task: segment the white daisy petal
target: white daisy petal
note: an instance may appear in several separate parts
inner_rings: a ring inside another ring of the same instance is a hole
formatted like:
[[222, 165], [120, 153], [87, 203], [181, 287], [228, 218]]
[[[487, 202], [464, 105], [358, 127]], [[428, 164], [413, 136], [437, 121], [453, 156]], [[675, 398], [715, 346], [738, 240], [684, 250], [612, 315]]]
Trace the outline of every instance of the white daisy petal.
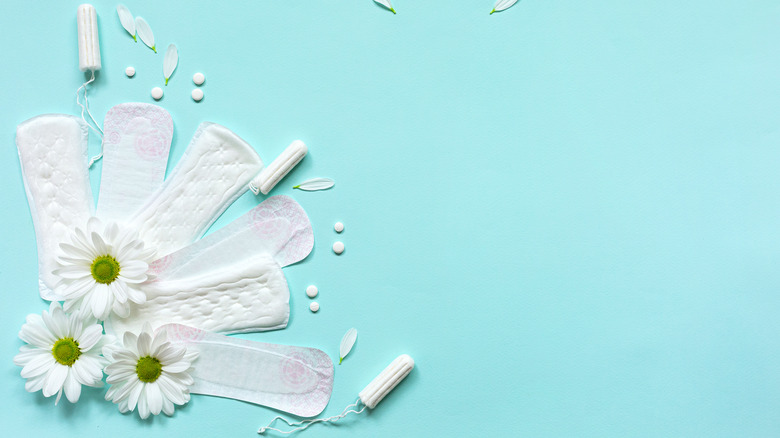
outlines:
[[156, 356], [160, 361], [162, 363], [167, 365], [169, 364], [173, 364], [178, 361], [180, 361], [184, 356], [185, 352], [185, 348], [168, 345], [168, 348], [164, 349], [158, 354]]
[[45, 374], [53, 367], [56, 362], [53, 355], [49, 351], [48, 354], [45, 350], [41, 350], [43, 353], [29, 361], [23, 368], [21, 372], [21, 377], [25, 379]]
[[52, 271], [53, 274], [62, 278], [72, 280], [77, 280], [91, 277], [90, 267], [85, 265], [70, 265], [66, 266], [63, 266]]
[[156, 382], [165, 397], [170, 400], [174, 403], [181, 405], [186, 402], [181, 389], [177, 385], [173, 383], [169, 377], [163, 374]]
[[43, 394], [46, 398], [52, 396], [62, 389], [66, 377], [68, 373], [68, 367], [62, 364], [56, 363], [49, 370], [46, 376], [43, 387]]
[[93, 231], [91, 234], [91, 239], [95, 249], [99, 255], [105, 255], [110, 254], [109, 246], [105, 243], [104, 239], [98, 233]]
[[144, 331], [138, 337], [137, 345], [138, 351], [140, 357], [149, 356], [151, 353], [151, 344], [152, 340], [151, 336], [148, 332]]
[[146, 400], [150, 411], [153, 415], [157, 415], [161, 412], [163, 403], [162, 400], [162, 395], [159, 387], [156, 382], [146, 383], [145, 392]]
[[85, 329], [83, 331], [80, 336], [75, 339], [78, 343], [79, 347], [82, 352], [89, 350], [96, 345], [103, 335], [102, 326], [95, 324], [96, 325], [91, 325]]
[[120, 274], [127, 278], [133, 279], [142, 277], [147, 272], [148, 268], [148, 264], [144, 262], [136, 260], [131, 260], [122, 263], [121, 266]]
[[26, 391], [31, 392], [36, 392], [41, 390], [43, 386], [45, 379], [46, 375], [42, 375], [26, 380], [25, 387]]
[[69, 371], [64, 384], [64, 391], [67, 399], [70, 403], [75, 403], [79, 400], [81, 392], [81, 385], [75, 377], [75, 372], [71, 369]]
[[128, 298], [126, 291], [126, 287], [123, 281], [113, 281], [109, 286], [110, 292], [114, 297], [116, 302], [123, 304], [127, 302]]
[[143, 390], [145, 384], [137, 379], [135, 383], [131, 383], [131, 387], [128, 396], [128, 407], [131, 411], [135, 409]]
[[112, 244], [116, 243], [116, 238], [118, 237], [119, 231], [117, 224], [112, 222], [108, 224], [105, 228], [104, 235], [105, 233], [107, 244]]
[[126, 347], [131, 346], [135, 346], [137, 342], [138, 336], [133, 333], [128, 331], [124, 333], [123, 339], [123, 343]]
[[127, 318], [130, 314], [130, 308], [127, 302], [123, 303], [117, 300], [114, 300], [111, 309], [112, 312], [121, 318]]
[[38, 348], [32, 347], [29, 345], [25, 345], [19, 348], [19, 352], [13, 359], [14, 364], [18, 366], [23, 366], [27, 365], [30, 361], [40, 356], [51, 356], [51, 352]]
[[168, 365], [164, 365], [162, 368], [164, 372], [171, 373], [179, 373], [187, 371], [191, 365], [189, 362], [182, 361], [178, 361]]
[[137, 404], [139, 416], [143, 419], [148, 418], [150, 413], [149, 404], [147, 397], [148, 388], [149, 384], [145, 384], [142, 389], [142, 393], [139, 398]]
[[28, 323], [23, 325], [19, 333], [19, 337], [22, 341], [40, 348], [51, 348], [51, 347], [57, 339], [48, 329], [41, 319], [40, 323]]
[[87, 233], [89, 234], [100, 231], [103, 228], [102, 223], [99, 218], [93, 216], [88, 219], [87, 224]]
[[174, 405], [172, 401], [164, 397], [162, 398], [163, 404], [162, 411], [168, 416], [172, 416], [174, 412]]
[[97, 255], [92, 251], [86, 249], [80, 248], [74, 245], [66, 243], [60, 243], [59, 245], [62, 251], [73, 256], [81, 257], [86, 260], [90, 260], [94, 259]]

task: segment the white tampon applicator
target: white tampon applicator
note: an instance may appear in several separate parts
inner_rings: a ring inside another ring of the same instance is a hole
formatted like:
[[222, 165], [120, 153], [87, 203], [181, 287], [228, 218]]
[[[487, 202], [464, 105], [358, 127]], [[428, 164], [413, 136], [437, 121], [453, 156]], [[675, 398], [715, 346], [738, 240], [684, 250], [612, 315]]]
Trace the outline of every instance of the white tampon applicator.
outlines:
[[101, 69], [101, 62], [97, 22], [97, 16], [95, 8], [90, 4], [83, 4], [78, 6], [77, 13], [78, 36], [79, 58], [79, 67], [82, 72], [92, 71], [93, 73]]
[[[267, 431], [274, 431], [283, 434], [289, 434], [306, 429], [314, 423], [323, 422], [335, 422], [351, 413], [361, 414], [367, 408], [374, 409], [382, 399], [394, 389], [411, 371], [414, 367], [414, 361], [410, 356], [403, 354], [397, 358], [386, 368], [367, 386], [360, 392], [358, 400], [354, 403], [346, 407], [344, 411], [339, 415], [326, 418], [306, 420], [298, 422], [290, 422], [280, 416], [275, 417], [268, 425], [259, 429], [257, 433], [262, 434]], [[288, 431], [284, 431], [270, 427], [277, 419], [282, 420], [290, 426], [300, 426]], [[355, 410], [362, 404], [363, 406], [359, 410]]]
[[[102, 138], [103, 134], [102, 130], [94, 118], [89, 110], [87, 91], [87, 86], [95, 80], [95, 72], [101, 70], [101, 61], [96, 10], [91, 4], [81, 4], [77, 9], [78, 49], [79, 47], [79, 69], [83, 72], [91, 72], [91, 77], [78, 88], [76, 94], [76, 103], [82, 108], [81, 115], [82, 119]], [[102, 157], [102, 152], [90, 160], [89, 167]], [[84, 91], [84, 104], [82, 105], [80, 101], [80, 92], [83, 87]], [[94, 124], [94, 127], [88, 122], [84, 116], [85, 111]]]
[[306, 145], [301, 140], [295, 140], [269, 165], [262, 170], [249, 184], [249, 187], [256, 196], [260, 193], [267, 195], [279, 181], [285, 177], [305, 156], [308, 150]]

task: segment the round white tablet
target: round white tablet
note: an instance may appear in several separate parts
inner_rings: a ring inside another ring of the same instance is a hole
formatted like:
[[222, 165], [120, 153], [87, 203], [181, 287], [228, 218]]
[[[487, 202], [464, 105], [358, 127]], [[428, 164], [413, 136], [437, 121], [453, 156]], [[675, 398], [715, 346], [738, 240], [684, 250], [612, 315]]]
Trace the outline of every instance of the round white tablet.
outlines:
[[318, 288], [316, 286], [312, 285], [311, 285], [306, 288], [306, 294], [309, 298], [313, 298], [317, 296], [318, 292]]
[[334, 253], [339, 254], [343, 253], [345, 247], [343, 243], [339, 241], [338, 241], [334, 243], [332, 248], [334, 252]]
[[199, 86], [203, 84], [205, 80], [205, 76], [202, 73], [198, 72], [193, 75], [193, 82], [197, 85]]
[[203, 90], [195, 88], [197, 89], [193, 89], [191, 95], [193, 100], [197, 102], [202, 100], [204, 96]]
[[337, 233], [341, 233], [344, 229], [344, 224], [340, 222], [338, 222], [334, 225], [334, 229]]
[[151, 94], [154, 99], [157, 100], [161, 99], [163, 96], [163, 92], [162, 88], [158, 87], [154, 87], [151, 91]]
[[132, 77], [134, 76], [136, 72], [134, 67], [130, 66], [128, 66], [125, 71], [127, 77]]
[[309, 307], [312, 312], [316, 312], [318, 311], [320, 307], [318, 303], [316, 302], [312, 302]]

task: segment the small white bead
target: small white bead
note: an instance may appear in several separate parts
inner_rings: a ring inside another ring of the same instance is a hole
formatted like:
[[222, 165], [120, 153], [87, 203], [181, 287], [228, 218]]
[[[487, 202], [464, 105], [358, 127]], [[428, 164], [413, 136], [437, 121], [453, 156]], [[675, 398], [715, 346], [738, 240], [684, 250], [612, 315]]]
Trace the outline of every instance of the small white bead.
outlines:
[[339, 241], [338, 241], [334, 243], [332, 248], [334, 252], [334, 253], [339, 254], [343, 253], [345, 247], [343, 243]]
[[194, 99], [197, 103], [203, 99], [204, 95], [203, 91], [200, 89], [195, 88], [197, 89], [193, 89], [191, 94], [193, 101]]
[[125, 71], [127, 77], [132, 77], [134, 76], [136, 72], [134, 67], [130, 66], [128, 66]]
[[306, 294], [309, 298], [313, 298], [317, 296], [318, 292], [318, 288], [316, 286], [312, 285], [311, 285], [306, 288]]
[[344, 229], [344, 224], [340, 222], [338, 222], [334, 225], [334, 229], [337, 233], [341, 233]]
[[312, 302], [309, 307], [312, 312], [316, 312], [318, 311], [320, 307], [318, 303], [316, 302]]
[[193, 83], [199, 86], [203, 84], [205, 80], [205, 76], [202, 73], [198, 72], [193, 75]]
[[154, 99], [157, 100], [161, 99], [163, 96], [163, 92], [162, 88], [158, 87], [154, 87], [151, 91], [151, 94]]

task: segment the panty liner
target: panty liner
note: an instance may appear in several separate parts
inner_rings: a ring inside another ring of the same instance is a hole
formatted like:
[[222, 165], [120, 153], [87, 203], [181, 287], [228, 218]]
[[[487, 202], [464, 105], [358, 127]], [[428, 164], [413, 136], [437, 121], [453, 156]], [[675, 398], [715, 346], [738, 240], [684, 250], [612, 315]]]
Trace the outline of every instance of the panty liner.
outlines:
[[125, 103], [111, 107], [104, 120], [102, 174], [96, 215], [104, 221], [125, 222], [132, 214], [140, 209], [150, 197], [163, 183], [169, 155], [173, 133], [173, 123], [170, 114], [159, 106], [142, 103]]
[[158, 258], [178, 250], [202, 236], [212, 223], [240, 196], [247, 190], [247, 183], [263, 168], [263, 163], [252, 147], [227, 128], [216, 124], [205, 122], [200, 125], [187, 149], [167, 180], [133, 218], [132, 222], [147, 245], [156, 249]]
[[285, 266], [305, 258], [313, 248], [313, 235], [310, 222], [304, 211], [293, 199], [286, 196], [276, 196], [268, 199], [227, 226], [184, 248], [154, 262], [150, 268], [155, 279], [142, 285], [148, 300], [144, 305], [131, 304], [131, 313], [126, 319], [111, 315], [106, 329], [119, 336], [126, 331], [137, 332], [147, 320], [156, 328], [166, 323], [179, 323], [216, 332], [229, 333], [261, 331], [285, 328], [289, 318], [289, 288], [281, 270]]
[[120, 336], [126, 331], [139, 332], [146, 321], [156, 328], [168, 323], [179, 323], [215, 332], [234, 333], [272, 330], [286, 327], [289, 316], [289, 289], [281, 268], [273, 259], [264, 254], [250, 259], [240, 260], [228, 269], [213, 271], [195, 277], [171, 280], [158, 280], [142, 286], [148, 300], [142, 305], [131, 303], [129, 316], [122, 319], [113, 314], [106, 322], [106, 332]]
[[171, 324], [161, 327], [167, 331], [168, 338], [173, 344], [186, 346], [188, 350], [198, 351], [199, 355], [194, 364], [192, 393], [211, 395], [241, 400], [269, 407], [300, 416], [308, 417], [318, 415], [328, 404], [332, 391], [334, 370], [332, 360], [322, 351], [317, 349], [262, 343], [220, 335], [177, 324]]
[[23, 179], [36, 235], [39, 265], [39, 287], [41, 297], [47, 300], [62, 300], [52, 291], [59, 279], [51, 273], [57, 266], [56, 258], [60, 243], [78, 226], [83, 226], [92, 214], [92, 196], [88, 176], [88, 126], [81, 120], [69, 115], [52, 114], [38, 116], [25, 121], [17, 127], [16, 141], [21, 165]]

